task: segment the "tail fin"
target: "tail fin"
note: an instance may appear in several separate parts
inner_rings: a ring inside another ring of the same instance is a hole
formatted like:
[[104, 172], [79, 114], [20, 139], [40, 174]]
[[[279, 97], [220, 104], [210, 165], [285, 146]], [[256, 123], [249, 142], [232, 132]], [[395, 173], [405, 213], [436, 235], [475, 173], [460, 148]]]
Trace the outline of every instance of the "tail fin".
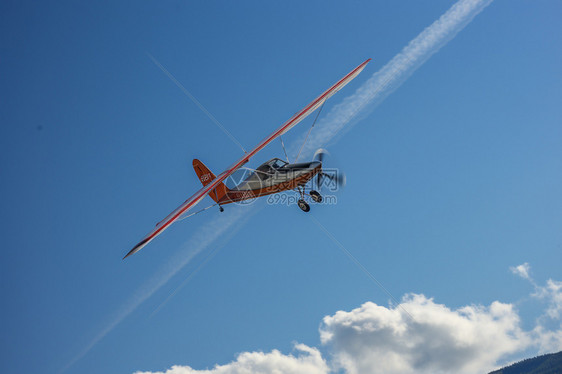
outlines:
[[[193, 159], [193, 167], [199, 179], [204, 186], [208, 185], [211, 181], [215, 179], [216, 177], [202, 162], [197, 159]], [[224, 183], [220, 183], [216, 188], [209, 193], [209, 196], [217, 203], [227, 194], [228, 190]]]

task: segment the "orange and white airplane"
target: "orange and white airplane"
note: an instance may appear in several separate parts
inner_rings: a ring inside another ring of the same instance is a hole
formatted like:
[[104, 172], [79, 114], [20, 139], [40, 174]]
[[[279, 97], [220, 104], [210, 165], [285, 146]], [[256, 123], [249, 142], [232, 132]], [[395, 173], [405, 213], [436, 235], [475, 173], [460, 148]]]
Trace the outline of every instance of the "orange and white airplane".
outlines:
[[[137, 252], [145, 246], [173, 223], [185, 215], [208, 194], [223, 211], [222, 205], [242, 201], [289, 190], [298, 190], [302, 196], [297, 205], [306, 213], [311, 209], [304, 199], [306, 185], [314, 176], [334, 178], [322, 172], [322, 152], [318, 152], [320, 157], [314, 161], [296, 164], [292, 164], [277, 158], [267, 161], [256, 169], [254, 173], [234, 188], [230, 189], [224, 184], [225, 180], [244, 165], [256, 154], [275, 139], [284, 134], [321, 106], [328, 99], [356, 77], [365, 67], [371, 59], [368, 59], [350, 72], [286, 122], [225, 171], [216, 176], [199, 160], [193, 160], [193, 168], [204, 186], [165, 218], [131, 250], [123, 257], [125, 258]], [[322, 196], [316, 191], [309, 191], [308, 195], [316, 202], [322, 202]]]

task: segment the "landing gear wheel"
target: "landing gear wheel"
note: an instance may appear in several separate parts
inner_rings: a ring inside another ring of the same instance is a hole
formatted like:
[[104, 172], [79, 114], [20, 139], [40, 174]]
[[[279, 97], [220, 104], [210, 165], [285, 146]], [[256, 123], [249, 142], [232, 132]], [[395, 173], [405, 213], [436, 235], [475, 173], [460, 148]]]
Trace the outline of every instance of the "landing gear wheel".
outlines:
[[319, 192], [315, 191], [316, 190], [311, 190], [310, 193], [309, 193], [313, 201], [317, 203], [321, 203], [323, 200], [323, 199]]
[[219, 206], [219, 210], [220, 212], [224, 212], [224, 208], [221, 206]]
[[308, 203], [306, 203], [306, 201], [302, 199], [299, 199], [298, 201], [298, 205], [301, 210], [305, 212], [309, 212], [310, 211], [310, 207]]

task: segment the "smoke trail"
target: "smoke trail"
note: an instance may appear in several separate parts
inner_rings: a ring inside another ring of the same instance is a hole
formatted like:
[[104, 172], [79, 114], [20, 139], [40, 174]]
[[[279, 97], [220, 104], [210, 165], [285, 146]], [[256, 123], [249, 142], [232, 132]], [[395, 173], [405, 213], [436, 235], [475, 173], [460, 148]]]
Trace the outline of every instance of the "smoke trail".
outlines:
[[[325, 145], [344, 129], [348, 130], [356, 123], [360, 116], [365, 116], [401, 85], [425, 62], [442, 47], [455, 37], [477, 15], [494, 0], [460, 0], [438, 19], [425, 29], [384, 66], [378, 71], [353, 94], [334, 107], [315, 127], [319, 131], [313, 132], [303, 151], [304, 157], [311, 157], [315, 150]], [[302, 135], [301, 140], [299, 144], [305, 139]]]
[[110, 322], [93, 338], [89, 344], [66, 365], [60, 372], [64, 372], [83, 357], [101, 340], [144, 302], [163, 286], [184, 267], [193, 260], [195, 256], [216, 242], [219, 238], [227, 233], [231, 234], [241, 228], [250, 216], [259, 210], [246, 207], [237, 207], [234, 203], [232, 208], [226, 211], [216, 218], [198, 228], [197, 233], [187, 241], [183, 245], [180, 251], [175, 255], [170, 258], [168, 262], [159, 269], [154, 276], [150, 279], [133, 294], [110, 319]]

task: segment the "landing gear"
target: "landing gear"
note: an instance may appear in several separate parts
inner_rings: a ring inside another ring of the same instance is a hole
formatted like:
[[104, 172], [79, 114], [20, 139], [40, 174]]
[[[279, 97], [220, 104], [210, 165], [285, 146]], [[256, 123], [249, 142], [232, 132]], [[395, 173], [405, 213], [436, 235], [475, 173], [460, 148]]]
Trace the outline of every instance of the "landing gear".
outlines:
[[323, 200], [323, 199], [319, 192], [315, 191], [316, 190], [311, 190], [309, 194], [313, 201], [317, 203], [321, 203]]
[[219, 205], [219, 210], [220, 212], [224, 212], [224, 208], [223, 207]]
[[308, 203], [305, 200], [305, 192], [304, 187], [300, 186], [298, 188], [298, 192], [300, 193], [301, 197], [297, 202], [297, 204], [301, 210], [305, 212], [309, 212], [310, 211], [310, 207]]
[[297, 204], [301, 210], [305, 212], [309, 212], [310, 210], [310, 205], [306, 202], [305, 197], [306, 195], [310, 196], [312, 200], [316, 203], [320, 203], [324, 200], [323, 199], [319, 192], [314, 190], [312, 190], [308, 193], [305, 192], [305, 187], [303, 186], [298, 186], [296, 189], [300, 195], [301, 198], [297, 201]]
[[305, 212], [309, 212], [310, 211], [310, 207], [308, 203], [303, 199], [299, 199], [297, 203], [300, 209]]

